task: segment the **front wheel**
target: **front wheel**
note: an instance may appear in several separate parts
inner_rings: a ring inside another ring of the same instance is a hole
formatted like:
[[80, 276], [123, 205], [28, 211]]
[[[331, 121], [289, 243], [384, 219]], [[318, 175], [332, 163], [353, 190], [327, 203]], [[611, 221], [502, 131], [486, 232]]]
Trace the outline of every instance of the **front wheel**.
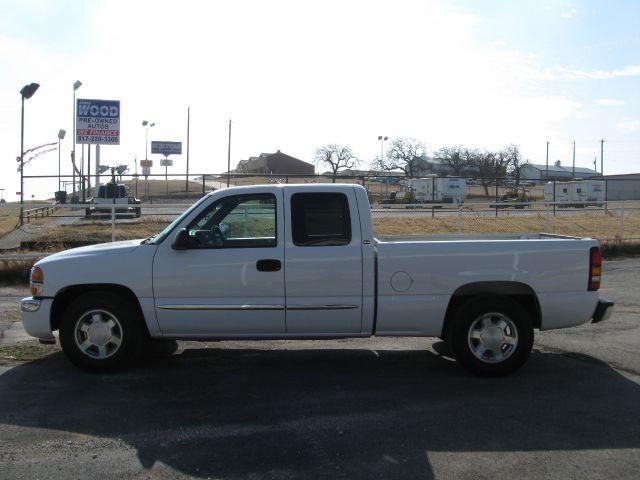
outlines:
[[521, 367], [529, 358], [533, 345], [534, 335], [531, 316], [519, 303], [508, 297], [492, 296], [475, 298], [466, 302], [456, 311], [448, 335], [452, 351], [458, 362], [469, 372], [482, 376], [503, 376], [512, 373]]
[[73, 364], [84, 370], [92, 372], [103, 372], [121, 369], [138, 353], [143, 335], [142, 326], [136, 306], [123, 297], [108, 291], [97, 291], [83, 294], [70, 303], [63, 313], [59, 336], [62, 349]]

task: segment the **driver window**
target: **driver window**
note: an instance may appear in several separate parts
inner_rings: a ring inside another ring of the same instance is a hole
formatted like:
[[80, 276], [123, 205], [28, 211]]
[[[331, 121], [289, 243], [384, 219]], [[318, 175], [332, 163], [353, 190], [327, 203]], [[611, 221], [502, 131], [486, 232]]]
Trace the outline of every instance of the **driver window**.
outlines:
[[246, 195], [236, 195], [223, 198], [213, 204], [202, 212], [188, 227], [190, 248], [244, 248], [275, 247], [277, 243], [276, 238], [276, 197], [272, 194], [248, 194]]

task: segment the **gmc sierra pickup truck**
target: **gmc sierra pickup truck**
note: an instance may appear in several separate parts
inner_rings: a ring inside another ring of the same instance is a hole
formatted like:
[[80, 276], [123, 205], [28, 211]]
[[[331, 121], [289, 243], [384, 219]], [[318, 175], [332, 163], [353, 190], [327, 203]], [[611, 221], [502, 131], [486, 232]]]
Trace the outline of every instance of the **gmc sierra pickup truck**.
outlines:
[[598, 298], [601, 272], [600, 252], [596, 240], [539, 235], [526, 239], [495, 239], [379, 240], [374, 235], [371, 210], [365, 189], [356, 185], [265, 185], [218, 190], [202, 198], [157, 235], [144, 239], [77, 248], [54, 254], [38, 262], [31, 271], [31, 296], [21, 301], [22, 320], [27, 333], [46, 341], [54, 340], [52, 332], [58, 330], [61, 347], [73, 364], [90, 371], [105, 371], [121, 368], [141, 350], [142, 342], [185, 339], [312, 339], [379, 336], [410, 336], [441, 337], [460, 364], [471, 372], [486, 376], [505, 375], [518, 369], [530, 355], [536, 329], [559, 329], [608, 318], [613, 303]]

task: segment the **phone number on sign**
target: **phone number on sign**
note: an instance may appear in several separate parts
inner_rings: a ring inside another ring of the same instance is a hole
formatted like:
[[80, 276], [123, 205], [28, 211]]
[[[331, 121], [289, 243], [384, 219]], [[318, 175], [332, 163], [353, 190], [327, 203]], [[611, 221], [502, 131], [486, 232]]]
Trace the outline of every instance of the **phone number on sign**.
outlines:
[[119, 144], [119, 137], [114, 137], [96, 136], [90, 135], [92, 136], [77, 136], [77, 143], [85, 143], [98, 144], [96, 143], [105, 144]]

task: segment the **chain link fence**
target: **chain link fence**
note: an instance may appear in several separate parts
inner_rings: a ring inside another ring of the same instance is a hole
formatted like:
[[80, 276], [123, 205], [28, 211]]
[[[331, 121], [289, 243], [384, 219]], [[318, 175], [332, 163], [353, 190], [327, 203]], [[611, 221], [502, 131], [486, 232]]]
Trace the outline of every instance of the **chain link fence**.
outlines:
[[[598, 197], [580, 200], [564, 195], [563, 189], [580, 188], [577, 182], [544, 182], [540, 179], [518, 181], [502, 178], [482, 179], [466, 178], [451, 182], [462, 186], [462, 190], [448, 197], [437, 177], [414, 179], [391, 175], [361, 176], [273, 175], [222, 174], [218, 175], [191, 175], [188, 181], [184, 175], [152, 176], [146, 178], [123, 175], [116, 180], [127, 187], [131, 204], [115, 206], [113, 218], [110, 209], [88, 212], [95, 207], [95, 186], [83, 192], [70, 192], [65, 203], [50, 202], [24, 206], [22, 233], [18, 245], [31, 250], [66, 248], [83, 244], [147, 237], [161, 230], [194, 202], [210, 191], [233, 186], [279, 183], [356, 183], [365, 187], [369, 196], [376, 235], [381, 237], [400, 236], [494, 236], [543, 232], [562, 235], [592, 237], [606, 241], [640, 241], [640, 186], [635, 186], [640, 180], [630, 180], [621, 188], [612, 189], [607, 181], [601, 181]], [[8, 224], [17, 220], [16, 205], [5, 204], [0, 210], [0, 218], [5, 218]], [[29, 185], [58, 178], [49, 176], [26, 176]], [[619, 196], [632, 196], [629, 200], [607, 200], [607, 194]], [[0, 248], [16, 248], [16, 241], [8, 247], [0, 241]], [[426, 193], [419, 194], [418, 189], [426, 186]]]

